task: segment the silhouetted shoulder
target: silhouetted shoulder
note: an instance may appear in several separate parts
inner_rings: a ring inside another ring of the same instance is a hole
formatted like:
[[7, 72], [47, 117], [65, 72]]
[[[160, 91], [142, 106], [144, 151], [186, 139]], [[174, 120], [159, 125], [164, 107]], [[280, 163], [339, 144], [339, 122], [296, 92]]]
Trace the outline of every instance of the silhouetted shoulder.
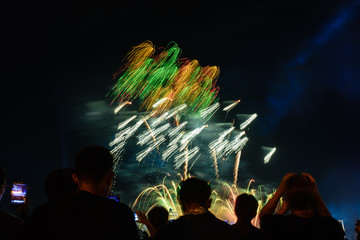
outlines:
[[22, 220], [10, 214], [4, 212], [0, 212], [0, 230], [2, 239], [6, 239], [10, 236], [11, 236], [13, 232], [19, 228], [23, 222]]
[[[53, 227], [58, 230], [54, 232], [60, 232], [61, 238], [82, 239], [102, 239], [109, 238], [132, 239], [138, 239], [137, 227], [135, 222], [133, 213], [129, 207], [122, 203], [119, 203], [113, 200], [91, 194], [85, 191], [80, 191], [69, 198], [62, 201], [57, 207], [54, 212], [53, 221]], [[91, 231], [84, 231], [84, 229], [91, 229]]]
[[194, 215], [189, 215], [183, 216], [173, 222], [170, 223], [161, 228], [156, 234], [154, 239], [158, 240], [169, 239], [177, 239], [200, 240], [235, 239], [236, 233], [228, 224], [218, 219], [212, 214], [208, 212], [204, 214]]
[[303, 218], [293, 215], [286, 216], [278, 215], [264, 215], [261, 220], [261, 227], [265, 233], [276, 239], [290, 239], [287, 237], [291, 236], [292, 239], [321, 239], [344, 240], [344, 233], [341, 226], [338, 221], [331, 217], [325, 216], [319, 216], [308, 218]]

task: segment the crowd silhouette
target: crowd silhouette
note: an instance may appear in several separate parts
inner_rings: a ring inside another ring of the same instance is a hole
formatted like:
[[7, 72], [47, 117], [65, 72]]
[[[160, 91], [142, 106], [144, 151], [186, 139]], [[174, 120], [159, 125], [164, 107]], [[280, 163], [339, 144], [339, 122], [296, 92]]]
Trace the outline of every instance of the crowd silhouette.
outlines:
[[[234, 209], [238, 221], [231, 225], [216, 218], [209, 210], [211, 206], [211, 186], [204, 180], [194, 177], [188, 178], [179, 184], [178, 199], [184, 214], [173, 221], [169, 221], [169, 210], [162, 206], [155, 206], [151, 209], [146, 209], [147, 213], [136, 211], [137, 220], [135, 220], [133, 211], [125, 204], [108, 198], [114, 179], [113, 165], [114, 159], [108, 149], [97, 145], [90, 145], [78, 152], [75, 159], [74, 168], [58, 169], [51, 172], [46, 179], [44, 185], [47, 201], [36, 208], [30, 216], [20, 214], [18, 218], [6, 212], [0, 212], [0, 233], [1, 239], [115, 239], [150, 239], [161, 240], [165, 239], [200, 240], [234, 239], [241, 240], [304, 239], [311, 239], [341, 240], [345, 239], [345, 233], [338, 221], [334, 219], [324, 203], [318, 191], [315, 179], [308, 173], [295, 174], [290, 172], [284, 176], [275, 193], [262, 208], [259, 214], [260, 228], [253, 226], [251, 222], [257, 214], [259, 206], [256, 198], [252, 195], [244, 193], [237, 196]], [[4, 168], [0, 166], [0, 201], [7, 186]], [[149, 234], [140, 233], [136, 222], [146, 225]], [[355, 230], [359, 237], [360, 225], [358, 220]], [[26, 208], [26, 203], [21, 207]]]

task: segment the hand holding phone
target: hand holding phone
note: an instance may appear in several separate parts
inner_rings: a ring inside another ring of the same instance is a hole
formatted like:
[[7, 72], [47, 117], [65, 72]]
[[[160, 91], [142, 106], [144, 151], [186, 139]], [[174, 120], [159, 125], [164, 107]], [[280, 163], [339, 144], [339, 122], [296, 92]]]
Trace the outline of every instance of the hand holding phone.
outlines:
[[10, 195], [11, 195], [11, 203], [14, 204], [24, 204], [26, 200], [27, 194], [27, 184], [25, 184], [21, 182], [14, 182], [12, 188]]

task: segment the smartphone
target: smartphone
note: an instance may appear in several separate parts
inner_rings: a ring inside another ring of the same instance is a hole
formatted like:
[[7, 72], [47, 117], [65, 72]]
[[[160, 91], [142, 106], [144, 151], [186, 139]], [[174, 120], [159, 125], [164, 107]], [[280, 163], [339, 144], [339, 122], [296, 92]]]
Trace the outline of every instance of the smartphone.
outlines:
[[26, 200], [27, 194], [27, 188], [28, 190], [27, 184], [26, 184], [19, 182], [14, 182], [12, 186], [11, 194], [11, 203], [16, 204], [24, 204]]
[[134, 218], [137, 223], [138, 220], [138, 216], [135, 212], [134, 214]]
[[120, 196], [114, 195], [108, 195], [107, 198], [110, 199], [117, 201], [115, 202], [120, 202]]

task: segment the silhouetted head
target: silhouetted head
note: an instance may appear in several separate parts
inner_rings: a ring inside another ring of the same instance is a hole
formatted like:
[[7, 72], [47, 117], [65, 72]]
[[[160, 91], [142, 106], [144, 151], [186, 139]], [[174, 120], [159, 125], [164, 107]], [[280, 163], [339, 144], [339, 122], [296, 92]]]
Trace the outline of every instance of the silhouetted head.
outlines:
[[64, 197], [64, 196], [69, 195], [75, 192], [78, 188], [76, 184], [73, 179], [72, 175], [75, 171], [74, 169], [70, 168], [66, 168], [64, 169], [57, 169], [51, 172], [47, 177], [45, 181], [44, 188], [45, 192], [47, 196], [48, 200], [57, 200]]
[[285, 187], [285, 193], [290, 209], [299, 210], [306, 210], [311, 209], [312, 205], [313, 195], [315, 187], [315, 184], [311, 182], [309, 178], [308, 177], [301, 174], [296, 174], [288, 178]]
[[169, 213], [166, 208], [158, 206], [154, 207], [149, 211], [147, 215], [149, 220], [153, 226], [157, 229], [168, 223], [168, 221]]
[[238, 219], [242, 219], [244, 221], [250, 221], [256, 216], [258, 207], [258, 203], [256, 199], [253, 195], [248, 195], [250, 194], [243, 193], [237, 197], [235, 207], [235, 213]]
[[85, 148], [78, 153], [75, 160], [75, 173], [73, 174], [73, 178], [75, 182], [78, 186], [80, 191], [86, 191], [96, 195], [104, 197], [110, 193], [113, 181], [114, 176], [113, 167], [113, 157], [109, 150], [101, 146], [93, 145]]
[[187, 179], [181, 183], [180, 187], [179, 196], [180, 201], [183, 206], [186, 205], [197, 204], [205, 208], [210, 208], [210, 202], [211, 188], [208, 183], [203, 180], [196, 178], [189, 178]]
[[105, 176], [107, 172], [112, 171], [113, 165], [113, 157], [109, 151], [109, 150], [101, 146], [92, 145], [86, 147], [77, 154], [75, 162], [75, 169], [78, 177], [80, 181], [89, 181], [95, 183], [100, 182]]

